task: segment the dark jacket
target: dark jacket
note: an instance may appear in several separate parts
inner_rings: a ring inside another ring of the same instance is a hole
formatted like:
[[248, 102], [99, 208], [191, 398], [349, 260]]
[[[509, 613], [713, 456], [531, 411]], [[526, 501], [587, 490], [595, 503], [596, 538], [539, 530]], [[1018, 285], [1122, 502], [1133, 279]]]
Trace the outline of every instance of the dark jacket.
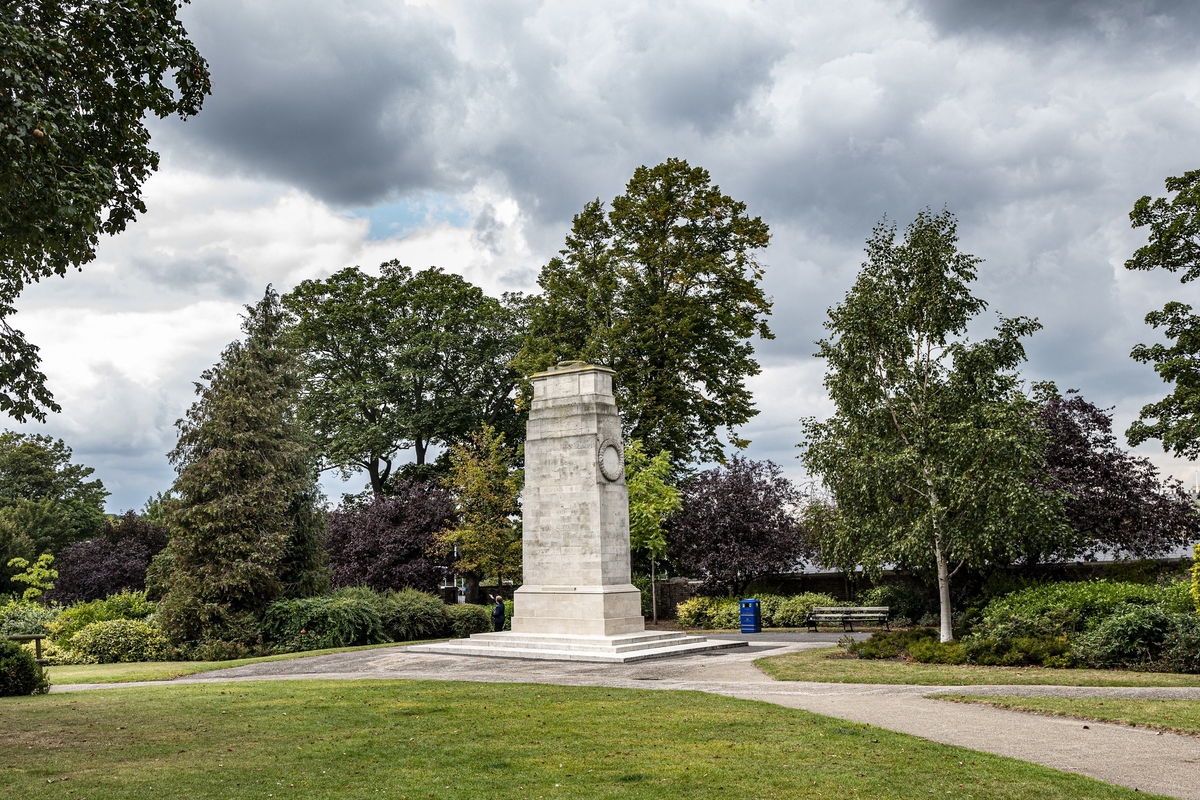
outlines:
[[494, 623], [503, 624], [506, 614], [506, 609], [503, 602], [499, 602], [494, 605], [491, 616]]

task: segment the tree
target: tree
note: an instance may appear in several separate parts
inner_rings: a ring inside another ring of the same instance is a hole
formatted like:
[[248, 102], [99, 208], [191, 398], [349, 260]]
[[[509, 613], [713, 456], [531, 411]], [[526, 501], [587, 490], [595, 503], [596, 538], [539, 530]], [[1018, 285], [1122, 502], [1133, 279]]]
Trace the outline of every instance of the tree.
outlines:
[[177, 643], [227, 642], [251, 648], [257, 637], [257, 624], [268, 605], [277, 598], [310, 595], [322, 587], [325, 577], [318, 549], [323, 523], [313, 447], [294, 411], [301, 381], [292, 354], [284, 345], [284, 316], [277, 294], [269, 286], [261, 302], [248, 308], [242, 327], [247, 338], [229, 344], [217, 365], [204, 372], [196, 390], [199, 398], [177, 424], [181, 436], [170, 457], [178, 473], [166, 511], [171, 542], [151, 568], [163, 597], [158, 611], [164, 632]]
[[544, 292], [529, 301], [530, 331], [518, 362], [526, 375], [561, 361], [579, 359], [615, 369], [615, 391], [628, 438], [642, 441], [648, 452], [668, 451], [676, 467], [700, 460], [723, 461], [725, 448], [717, 430], [726, 429], [735, 448], [749, 444], [733, 432], [757, 413], [744, 379], [759, 373], [750, 337], [773, 338], [765, 320], [772, 306], [760, 287], [763, 271], [752, 252], [769, 244], [768, 226], [759, 218], [747, 216], [745, 204], [723, 195], [705, 170], [674, 158], [653, 168], [639, 167], [622, 195], [614, 199], [609, 213], [598, 200], [588, 203], [574, 221], [564, 249], [544, 267], [537, 281]]
[[1044, 463], [1045, 433], [1035, 422], [1037, 407], [1020, 392], [1017, 366], [1025, 359], [1020, 339], [1041, 327], [1033, 319], [1001, 317], [994, 338], [971, 344], [965, 337], [967, 322], [987, 306], [969, 291], [980, 259], [958, 251], [955, 219], [949, 212], [921, 212], [907, 228], [902, 242], [896, 242], [896, 226], [879, 223], [867, 243], [867, 260], [843, 302], [829, 311], [830, 338], [818, 342], [820, 356], [828, 361], [824, 383], [836, 409], [828, 420], [805, 419], [801, 456], [810, 474], [821, 478], [831, 494], [837, 518], [825, 520], [821, 545], [823, 561], [845, 565], [860, 564], [874, 573], [890, 563], [936, 574], [940, 601], [942, 641], [952, 639], [950, 581], [960, 568], [1010, 562], [1028, 548], [1048, 548], [1065, 534], [1060, 497], [1051, 490]]
[[799, 499], [798, 491], [774, 463], [752, 461], [735, 455], [727, 466], [702, 472], [682, 486], [682, 505], [670, 524], [671, 553], [674, 563], [703, 579], [707, 590], [732, 595], [743, 593], [752, 581], [762, 576], [794, 571], [806, 556], [802, 530], [796, 515]]
[[334, 586], [367, 586], [377, 591], [398, 590], [409, 587], [423, 591], [435, 591], [442, 571], [432, 554], [436, 547], [436, 535], [454, 523], [454, 503], [448, 491], [436, 483], [408, 479], [393, 483], [390, 496], [372, 498], [369, 503], [358, 507], [343, 508], [329, 515], [326, 547]]
[[26, 601], [36, 600], [46, 592], [54, 589], [54, 582], [58, 577], [58, 572], [51, 566], [54, 561], [54, 556], [47, 553], [39, 556], [33, 564], [23, 558], [13, 558], [7, 562], [8, 568], [18, 571], [10, 577], [12, 582], [26, 584], [27, 588], [23, 591], [22, 599]]
[[[1128, 442], [1134, 446], [1151, 439], [1159, 439], [1165, 451], [1193, 460], [1200, 456], [1200, 318], [1191, 313], [1192, 306], [1179, 302], [1168, 302], [1161, 311], [1149, 312], [1144, 321], [1155, 328], [1165, 328], [1164, 333], [1174, 344], [1137, 345], [1130, 354], [1137, 362], [1151, 363], [1164, 382], [1174, 384], [1174, 390], [1164, 400], [1143, 406], [1139, 419], [1132, 424], [1127, 433]], [[1161, 268], [1173, 273], [1183, 270], [1182, 284], [1200, 278], [1200, 169], [1166, 179], [1166, 190], [1177, 193], [1173, 199], [1141, 197], [1129, 215], [1133, 228], [1150, 227], [1150, 240], [1125, 263], [1126, 269], [1146, 271]]]
[[[67, 545], [96, 536], [105, 522], [104, 503], [109, 494], [99, 479], [92, 478], [93, 468], [72, 462], [72, 451], [62, 440], [39, 434], [21, 434], [7, 431], [0, 434], [0, 564], [17, 556], [31, 561], [43, 553], [57, 554]], [[0, 581], [0, 591], [11, 591], [16, 587]]]
[[324, 281], [305, 281], [284, 298], [305, 372], [302, 410], [319, 437], [325, 461], [348, 476], [351, 469], [365, 469], [375, 496], [384, 494], [398, 450], [413, 449], [418, 467], [424, 465], [431, 445], [449, 446], [462, 440], [484, 422], [516, 436], [520, 427], [513, 399], [517, 376], [511, 365], [521, 339], [521, 323], [512, 303], [493, 299], [460, 277], [434, 268], [415, 273], [395, 260], [381, 265], [378, 278], [356, 268], [344, 269]]
[[643, 552], [650, 558], [651, 600], [653, 620], [657, 624], [656, 563], [666, 557], [669, 547], [665, 531], [666, 521], [681, 508], [681, 491], [669, 482], [672, 470], [669, 454], [664, 449], [652, 458], [648, 457], [640, 441], [632, 440], [624, 448], [625, 473], [627, 490], [631, 549], [635, 552]]
[[25, 285], [92, 261], [100, 234], [118, 234], [144, 209], [140, 187], [159, 165], [158, 155], [150, 148], [145, 116], [196, 115], [211, 87], [207, 67], [178, 19], [180, 0], [82, 0], [70, 4], [57, 0], [0, 0], [0, 353], [0, 409], [23, 422], [28, 417], [44, 419], [46, 410], [59, 410], [45, 384], [36, 348], [8, 324], [17, 297]]
[[153, 557], [166, 548], [169, 533], [166, 528], [141, 517], [132, 510], [116, 520], [107, 519], [102, 535], [94, 539], [69, 545], [60, 552], [56, 567], [60, 576], [48, 598], [61, 604], [91, 601], [124, 591], [141, 591], [145, 589], [147, 570]]
[[1200, 538], [1200, 511], [1179, 481], [1160, 481], [1156, 468], [1146, 458], [1135, 456], [1119, 448], [1112, 432], [1112, 414], [1090, 403], [1072, 389], [1064, 398], [1052, 383], [1038, 386], [1042, 423], [1049, 435], [1046, 462], [1049, 473], [1066, 496], [1063, 502], [1067, 520], [1075, 534], [1061, 551], [1047, 555], [1093, 558], [1098, 553], [1118, 554], [1140, 558], [1160, 556]]
[[464, 442], [453, 446], [450, 459], [450, 469], [443, 484], [454, 494], [458, 522], [437, 535], [438, 542], [453, 559], [453, 569], [466, 577], [468, 584], [468, 602], [477, 600], [479, 581], [493, 577], [499, 586], [506, 580], [520, 583], [522, 551], [519, 496], [524, 484], [524, 472], [517, 467], [520, 451], [506, 446], [504, 434], [485, 424]]

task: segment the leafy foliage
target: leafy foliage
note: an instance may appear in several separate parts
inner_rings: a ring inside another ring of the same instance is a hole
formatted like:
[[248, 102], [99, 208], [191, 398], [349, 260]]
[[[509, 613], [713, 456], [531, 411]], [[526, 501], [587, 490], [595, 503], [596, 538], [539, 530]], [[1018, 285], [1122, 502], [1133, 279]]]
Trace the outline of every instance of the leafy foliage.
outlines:
[[130, 620], [144, 620], [154, 615], [156, 611], [156, 605], [148, 600], [144, 592], [122, 592], [106, 598], [83, 603], [77, 603], [62, 609], [55, 619], [45, 626], [53, 642], [64, 647], [72, 647], [72, 637], [85, 627], [95, 622], [123, 619]]
[[446, 606], [446, 611], [450, 634], [455, 638], [466, 638], [476, 633], [485, 633], [492, 630], [492, 625], [489, 608], [480, 605], [469, 603], [461, 603]]
[[396, 592], [390, 592], [380, 595], [377, 605], [385, 634], [395, 641], [408, 641], [434, 638], [443, 635], [448, 625], [446, 607], [440, 598], [414, 589], [407, 588]]
[[[835, 606], [841, 604], [832, 596], [820, 593], [803, 593], [787, 597], [768, 594], [756, 594], [759, 601], [762, 625], [766, 628], [803, 628], [812, 609], [817, 606]], [[740, 623], [740, 602], [739, 598], [717, 597], [695, 597], [677, 605], [677, 619], [680, 626], [710, 629], [724, 629], [737, 628]]]
[[429, 445], [449, 446], [462, 441], [483, 421], [507, 433], [511, 441], [522, 434], [512, 398], [517, 377], [511, 365], [521, 340], [522, 324], [512, 302], [496, 300], [458, 276], [433, 267], [416, 273], [394, 260], [381, 265], [379, 277], [369, 276], [356, 267], [345, 269], [323, 281], [305, 280], [284, 298], [305, 373], [302, 407], [306, 419], [318, 434], [324, 459], [347, 475], [355, 467], [367, 470], [375, 496], [384, 493], [397, 451], [412, 447], [418, 467], [425, 464]]
[[0, 605], [0, 637], [19, 634], [49, 634], [48, 626], [59, 616], [60, 608], [22, 600], [9, 600]]
[[0, 697], [21, 696], [46, 693], [49, 689], [49, 682], [35, 661], [33, 656], [15, 642], [0, 639]]
[[229, 344], [219, 363], [201, 375], [207, 383], [196, 385], [199, 398], [177, 424], [181, 436], [170, 457], [179, 474], [166, 513], [172, 541], [155, 562], [163, 595], [159, 611], [164, 632], [178, 644], [219, 640], [250, 647], [257, 640], [259, 619], [274, 599], [308, 595], [320, 588], [325, 575], [319, 560], [319, 539], [323, 522], [313, 450], [293, 410], [300, 383], [291, 354], [284, 346], [283, 313], [276, 294], [269, 286], [261, 302], [248, 308], [243, 327], [247, 339]]
[[795, 511], [800, 498], [797, 490], [773, 462], [755, 462], [736, 455], [726, 467], [702, 472], [683, 486], [681, 510], [671, 519], [671, 559], [680, 570], [703, 578], [707, 592], [740, 594], [756, 577], [795, 570], [806, 554], [804, 539]]
[[[1173, 344], [1137, 345], [1130, 354], [1136, 361], [1152, 364], [1164, 382], [1175, 385], [1170, 395], [1158, 402], [1146, 405], [1127, 433], [1130, 444], [1134, 446], [1150, 439], [1160, 439], [1164, 450], [1194, 461], [1200, 454], [1200, 318], [1193, 314], [1191, 305], [1171, 301], [1161, 310], [1148, 313], [1144, 321], [1155, 328], [1163, 328], [1166, 336]], [[1132, 270], [1150, 270], [1161, 268], [1173, 273], [1183, 270], [1182, 284], [1200, 278], [1200, 174], [1199, 170], [1166, 179], [1166, 190], [1176, 194], [1172, 199], [1141, 197], [1130, 213], [1132, 227], [1149, 227], [1149, 242], [1137, 250], [1124, 266]]]
[[84, 627], [70, 639], [70, 649], [77, 654], [100, 663], [135, 662], [168, 660], [171, 654], [170, 644], [155, 621], [122, 618], [93, 622]]
[[630, 540], [631, 550], [644, 552], [657, 561], [666, 557], [668, 549], [665, 527], [666, 520], [680, 509], [682, 502], [680, 490], [669, 482], [672, 470], [669, 453], [663, 450], [652, 458], [647, 456], [641, 442], [634, 440], [627, 443], [624, 449], [625, 474], [628, 497]]
[[436, 483], [407, 479], [392, 483], [391, 496], [374, 497], [365, 505], [340, 509], [329, 515], [326, 545], [333, 584], [337, 586], [367, 586], [377, 591], [409, 587], [425, 591], [435, 590], [442, 571], [431, 554], [436, 545], [435, 536], [454, 522], [454, 503], [448, 491]]
[[1197, 611], [1200, 612], [1200, 543], [1193, 545], [1193, 564], [1191, 570], [1191, 592]]
[[6, 323], [18, 294], [26, 284], [92, 261], [100, 234], [117, 234], [144, 209], [140, 187], [158, 167], [158, 154], [151, 150], [144, 116], [195, 115], [210, 87], [206, 64], [192, 44], [178, 18], [179, 0], [84, 0], [67, 4], [58, 0], [8, 0], [0, 4], [0, 173], [0, 409], [23, 421], [28, 417], [44, 419], [46, 410], [57, 410], [38, 366], [37, 349]]
[[894, 624], [901, 620], [918, 621], [928, 613], [929, 602], [924, 593], [910, 586], [885, 584], [871, 588], [859, 595], [858, 604], [865, 606], [887, 606]]
[[27, 559], [19, 558], [12, 559], [7, 563], [8, 568], [17, 570], [10, 578], [11, 582], [24, 584], [28, 587], [22, 592], [22, 599], [26, 601], [35, 600], [54, 588], [53, 581], [57, 579], [59, 573], [51, 566], [54, 560], [54, 556], [47, 554], [42, 554], [31, 564]]
[[506, 446], [504, 434], [486, 424], [465, 442], [454, 446], [450, 460], [450, 469], [444, 484], [455, 495], [458, 517], [457, 523], [437, 534], [438, 543], [448, 551], [456, 552], [454, 570], [480, 578], [492, 577], [500, 584], [506, 580], [520, 583], [522, 551], [519, 496], [524, 484], [523, 471], [516, 467], [521, 453]]
[[[1042, 423], [1049, 435], [1045, 460], [1050, 474], [1065, 493], [1064, 509], [1075, 536], [1057, 551], [1046, 554], [1065, 558], [1080, 557], [1091, 558], [1100, 553], [1118, 553], [1126, 557], [1143, 558], [1157, 557], [1200, 538], [1200, 511], [1179, 481], [1161, 481], [1149, 459], [1132, 455], [1118, 446], [1112, 431], [1112, 415], [1071, 391], [1064, 398], [1051, 383], [1039, 386]], [[1031, 560], [1042, 554], [1029, 553], [1025, 556]]]
[[987, 306], [969, 291], [980, 259], [958, 251], [956, 221], [950, 213], [922, 211], [897, 242], [896, 226], [879, 223], [867, 243], [867, 259], [845, 301], [829, 311], [830, 338], [819, 342], [819, 355], [827, 360], [825, 383], [836, 410], [828, 420], [805, 419], [802, 457], [810, 473], [823, 479], [834, 501], [817, 527], [824, 561], [848, 568], [860, 564], [873, 572], [895, 563], [938, 578], [942, 641], [952, 639], [950, 580], [959, 568], [1009, 562], [1032, 549], [1043, 549], [1064, 535], [1060, 498], [1048, 489], [1044, 469], [1045, 434], [1034, 423], [1036, 408], [1020, 393], [1016, 367], [1025, 359], [1021, 339], [1041, 327], [1033, 319], [1001, 319], [994, 337], [973, 345], [965, 339], [967, 323]]
[[106, 521], [103, 533], [98, 538], [69, 545], [61, 552], [56, 567], [59, 573], [54, 590], [47, 595], [51, 601], [66, 604], [101, 599], [123, 591], [140, 591], [145, 589], [146, 573], [152, 558], [166, 548], [168, 537], [166, 528], [151, 522], [130, 511], [115, 521]]
[[[757, 414], [744, 379], [760, 372], [749, 338], [774, 338], [765, 322], [771, 306], [760, 286], [764, 270], [752, 254], [769, 243], [768, 227], [760, 218], [747, 216], [745, 204], [723, 195], [706, 171], [677, 158], [654, 167], [639, 167], [608, 213], [599, 200], [588, 203], [574, 221], [563, 251], [545, 266], [537, 280], [544, 293], [529, 300], [530, 332], [518, 363], [527, 375], [565, 360], [581, 359], [614, 368], [615, 389], [627, 436], [642, 441], [647, 452], [668, 451], [675, 466], [699, 460], [724, 461], [719, 429], [733, 430]], [[731, 433], [731, 443], [740, 448], [749, 443]]]
[[297, 651], [371, 644], [388, 641], [374, 596], [366, 593], [349, 590], [321, 596], [281, 600], [274, 603], [267, 609], [262, 626], [263, 638], [283, 651]]

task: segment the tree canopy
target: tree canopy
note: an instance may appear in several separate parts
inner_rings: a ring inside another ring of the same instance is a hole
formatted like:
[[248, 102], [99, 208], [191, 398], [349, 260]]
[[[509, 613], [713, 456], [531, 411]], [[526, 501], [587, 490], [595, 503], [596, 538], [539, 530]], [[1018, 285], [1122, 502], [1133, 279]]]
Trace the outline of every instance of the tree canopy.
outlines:
[[40, 370], [37, 349], [8, 324], [17, 296], [28, 283], [81, 266], [94, 258], [99, 235], [120, 233], [144, 208], [140, 188], [160, 163], [144, 123], [146, 115], [187, 117], [198, 113], [211, 85], [206, 63], [189, 39], [179, 18], [180, 0], [0, 0], [0, 409], [23, 421], [28, 417], [44, 419], [46, 410], [58, 411]]
[[941, 606], [941, 639], [952, 639], [950, 580], [959, 568], [1008, 562], [1045, 539], [1058, 542], [1065, 532], [1060, 496], [1048, 490], [1050, 480], [1045, 471], [1045, 433], [1035, 422], [1038, 408], [1020, 392], [1016, 368], [1025, 359], [1021, 339], [1041, 327], [1033, 319], [1001, 317], [994, 337], [974, 344], [965, 339], [967, 323], [987, 306], [970, 292], [980, 259], [958, 251], [955, 219], [949, 212], [922, 211], [897, 242], [896, 225], [879, 223], [867, 243], [867, 260], [843, 302], [829, 311], [829, 338], [820, 341], [818, 355], [827, 361], [825, 383], [836, 410], [828, 420], [805, 419], [801, 457], [810, 473], [821, 478], [832, 494], [837, 516], [820, 526], [823, 559], [841, 566], [862, 565], [874, 572], [891, 563], [936, 574]]
[[769, 244], [768, 226], [760, 218], [748, 216], [745, 204], [721, 193], [706, 171], [676, 158], [657, 166], [637, 168], [624, 193], [613, 200], [609, 211], [596, 199], [575, 217], [563, 250], [542, 269], [538, 282], [544, 293], [529, 300], [530, 330], [518, 363], [527, 375], [567, 359], [607, 365], [616, 371], [614, 386], [627, 437], [640, 440], [649, 452], [668, 451], [676, 467], [699, 460], [724, 461], [724, 445], [720, 433], [725, 430], [735, 448], [749, 444], [734, 431], [757, 413], [744, 380], [760, 371], [750, 338], [774, 338], [766, 322], [772, 305], [761, 289], [763, 269], [753, 253]]
[[[1161, 328], [1171, 344], [1136, 345], [1131, 354], [1136, 361], [1152, 364], [1164, 382], [1175, 385], [1172, 392], [1162, 400], [1142, 407], [1139, 419], [1126, 432], [1130, 445], [1136, 445], [1151, 439], [1159, 439], [1165, 451], [1193, 460], [1200, 456], [1200, 319], [1188, 304], [1171, 301], [1162, 310], [1149, 312], [1144, 320], [1155, 329]], [[1149, 227], [1149, 242], [1137, 250], [1124, 266], [1131, 270], [1151, 270], [1160, 268], [1173, 273], [1182, 271], [1181, 283], [1188, 283], [1200, 276], [1200, 169], [1166, 179], [1166, 189], [1176, 195], [1170, 199], [1145, 196], [1138, 200], [1130, 214], [1132, 227]]]
[[753, 580], [767, 575], [792, 572], [801, 564], [807, 553], [805, 539], [798, 516], [799, 493], [774, 462], [754, 462], [735, 455], [726, 467], [703, 471], [683, 485], [681, 509], [670, 521], [670, 552], [673, 563], [686, 573], [702, 578], [708, 592], [732, 594], [742, 593]]
[[227, 346], [218, 364], [203, 373], [197, 388], [198, 399], [177, 424], [181, 436], [170, 457], [178, 473], [165, 511], [171, 542], [151, 567], [155, 589], [164, 595], [158, 610], [164, 631], [176, 642], [194, 644], [224, 642], [245, 647], [254, 645], [262, 612], [278, 597], [311, 595], [327, 581], [319, 558], [323, 522], [313, 446], [294, 412], [300, 383], [293, 357], [284, 340], [284, 315], [277, 295], [269, 286], [261, 302], [248, 308], [242, 328], [247, 337]]
[[284, 297], [305, 377], [300, 408], [318, 437], [325, 462], [347, 474], [355, 468], [367, 471], [373, 493], [383, 495], [399, 451], [412, 448], [418, 467], [425, 465], [431, 445], [448, 446], [461, 441], [485, 422], [518, 439], [523, 433], [513, 400], [517, 378], [511, 364], [522, 338], [521, 318], [511, 303], [491, 298], [462, 278], [433, 267], [416, 273], [394, 260], [381, 265], [377, 278], [356, 267], [342, 270], [324, 281], [305, 281]]

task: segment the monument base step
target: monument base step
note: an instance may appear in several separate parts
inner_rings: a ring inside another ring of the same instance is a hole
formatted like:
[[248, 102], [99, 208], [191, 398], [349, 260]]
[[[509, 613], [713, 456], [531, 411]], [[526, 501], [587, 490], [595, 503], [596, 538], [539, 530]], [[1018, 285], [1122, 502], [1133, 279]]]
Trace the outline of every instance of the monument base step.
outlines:
[[407, 651], [484, 657], [610, 663], [626, 663], [713, 650], [748, 646], [747, 642], [709, 639], [676, 632], [647, 632], [610, 636], [575, 636], [559, 634], [500, 633], [475, 634], [468, 638], [439, 643], [410, 646]]

